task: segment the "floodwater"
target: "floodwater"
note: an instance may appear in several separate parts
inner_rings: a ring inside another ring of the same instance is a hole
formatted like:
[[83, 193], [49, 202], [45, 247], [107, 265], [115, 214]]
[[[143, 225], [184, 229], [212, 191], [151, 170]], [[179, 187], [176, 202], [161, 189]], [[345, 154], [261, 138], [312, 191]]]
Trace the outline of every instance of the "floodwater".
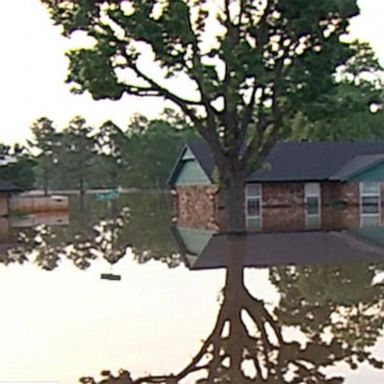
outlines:
[[0, 329], [0, 382], [41, 382], [70, 383], [99, 381], [108, 377], [106, 370], [126, 383], [246, 383], [255, 382], [278, 383], [383, 383], [384, 327], [384, 229], [377, 227], [351, 231], [291, 230], [233, 236], [195, 228], [179, 227], [173, 222], [171, 201], [167, 195], [143, 194], [125, 196], [113, 202], [86, 201], [84, 208], [72, 199], [70, 212], [0, 220], [0, 284], [1, 306]]

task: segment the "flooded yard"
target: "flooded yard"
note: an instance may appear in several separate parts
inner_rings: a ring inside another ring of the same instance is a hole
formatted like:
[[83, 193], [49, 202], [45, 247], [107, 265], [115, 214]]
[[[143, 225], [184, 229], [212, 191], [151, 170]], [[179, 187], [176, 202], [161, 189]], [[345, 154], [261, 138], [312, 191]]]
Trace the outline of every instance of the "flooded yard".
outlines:
[[319, 229], [301, 232], [296, 229], [264, 233], [260, 232], [234, 236], [196, 228], [180, 227], [172, 217], [174, 213], [169, 195], [131, 194], [112, 202], [89, 200], [82, 206], [72, 198], [68, 215], [19, 216], [1, 222], [0, 289], [2, 298], [0, 370], [2, 381], [21, 381], [70, 383], [102, 380], [101, 371], [107, 370], [126, 383], [227, 383], [231, 382], [302, 383], [340, 383], [342, 378], [349, 384], [382, 382], [384, 303], [384, 245], [381, 227], [333, 231]]

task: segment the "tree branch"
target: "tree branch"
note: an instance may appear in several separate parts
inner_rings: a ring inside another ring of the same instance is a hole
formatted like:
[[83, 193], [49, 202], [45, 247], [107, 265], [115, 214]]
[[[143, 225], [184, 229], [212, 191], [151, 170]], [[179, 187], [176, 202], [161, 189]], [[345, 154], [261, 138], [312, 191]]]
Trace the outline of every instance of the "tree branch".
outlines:
[[255, 77], [254, 80], [254, 84], [252, 88], [251, 95], [249, 103], [245, 106], [245, 108], [243, 112], [243, 117], [241, 121], [240, 128], [240, 135], [239, 140], [242, 144], [246, 136], [247, 130], [250, 123], [251, 122], [254, 109], [255, 105], [257, 89], [258, 89], [258, 83]]

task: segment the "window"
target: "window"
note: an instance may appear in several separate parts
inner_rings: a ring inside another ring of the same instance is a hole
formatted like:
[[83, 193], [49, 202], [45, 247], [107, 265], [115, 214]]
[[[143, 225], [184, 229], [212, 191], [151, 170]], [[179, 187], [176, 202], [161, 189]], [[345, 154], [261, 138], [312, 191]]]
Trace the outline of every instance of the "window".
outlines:
[[381, 200], [380, 195], [380, 183], [370, 181], [360, 182], [360, 201], [361, 223], [362, 226], [376, 226], [380, 224], [380, 205]]
[[319, 228], [321, 224], [321, 191], [319, 183], [305, 183], [305, 214], [306, 228]]
[[246, 224], [248, 229], [253, 230], [257, 230], [261, 229], [261, 184], [247, 184], [245, 192], [246, 214]]

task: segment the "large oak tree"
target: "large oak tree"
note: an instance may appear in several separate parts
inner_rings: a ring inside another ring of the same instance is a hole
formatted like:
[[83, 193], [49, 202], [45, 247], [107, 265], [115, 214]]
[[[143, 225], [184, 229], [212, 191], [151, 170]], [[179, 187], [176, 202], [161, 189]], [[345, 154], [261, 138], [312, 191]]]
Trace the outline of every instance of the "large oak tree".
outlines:
[[228, 214], [227, 230], [240, 230], [244, 228], [243, 211], [243, 188], [247, 175], [258, 166], [278, 138], [287, 133], [285, 129], [286, 123], [297, 110], [309, 115], [314, 111], [307, 107], [331, 92], [338, 80], [334, 75], [337, 68], [348, 62], [355, 52], [353, 46], [345, 41], [350, 18], [358, 14], [356, 0], [177, 0], [41, 0], [48, 8], [55, 23], [62, 26], [63, 35], [70, 38], [79, 31], [90, 37], [93, 44], [67, 52], [70, 60], [68, 81], [78, 93], [89, 91], [95, 99], [107, 98], [116, 100], [125, 95], [160, 97], [176, 104], [194, 125], [200, 134], [210, 145], [217, 168], [217, 175], [226, 199]]

